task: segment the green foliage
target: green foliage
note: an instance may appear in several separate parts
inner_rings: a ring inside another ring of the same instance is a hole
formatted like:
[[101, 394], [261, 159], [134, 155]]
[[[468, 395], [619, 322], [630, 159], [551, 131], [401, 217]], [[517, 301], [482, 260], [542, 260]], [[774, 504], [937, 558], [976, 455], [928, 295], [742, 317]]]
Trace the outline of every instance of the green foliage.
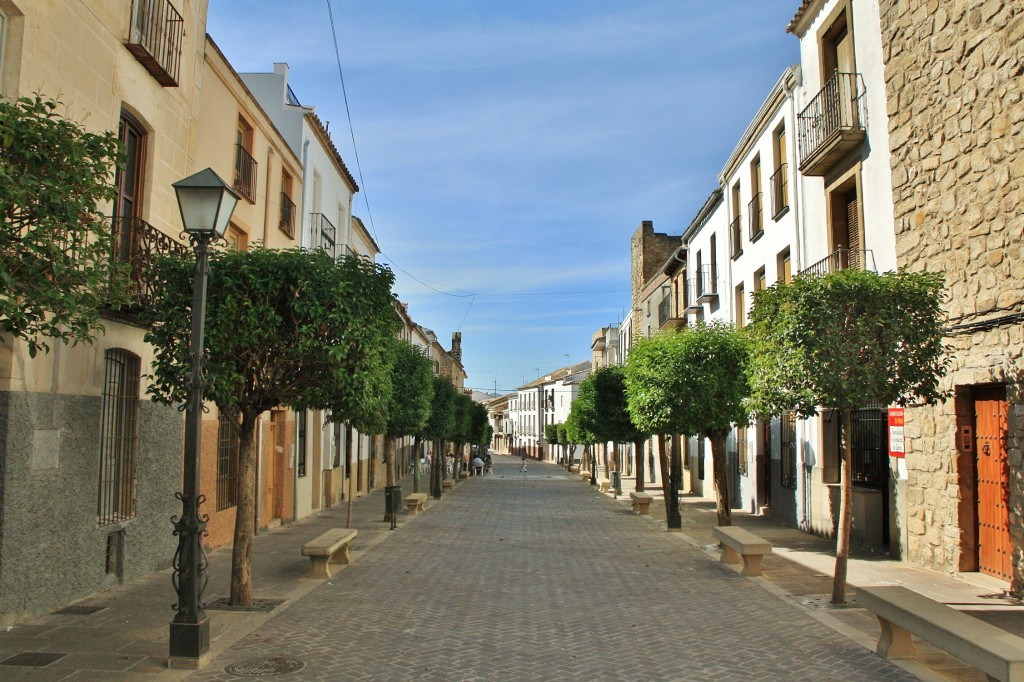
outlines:
[[433, 392], [433, 376], [431, 362], [423, 351], [402, 340], [393, 339], [388, 343], [391, 357], [390, 368], [390, 378], [391, 386], [386, 417], [387, 421], [386, 435], [393, 437], [413, 435], [422, 431], [430, 415]]
[[485, 447], [490, 443], [492, 429], [489, 424], [487, 410], [485, 406], [470, 399], [470, 430], [467, 442]]
[[46, 339], [55, 339], [65, 344], [90, 343], [95, 333], [103, 330], [99, 311], [106, 305], [117, 306], [127, 302], [127, 271], [125, 265], [111, 262], [112, 246], [111, 221], [100, 213], [97, 206], [114, 200], [113, 171], [122, 151], [114, 133], [93, 134], [57, 113], [58, 103], [36, 97], [0, 102], [0, 210], [4, 219], [0, 231], [0, 330], [26, 342], [30, 356], [50, 350]]
[[574, 444], [569, 440], [567, 423], [556, 424], [557, 436], [557, 443], [564, 446], [570, 446]]
[[588, 425], [588, 429], [594, 433], [600, 441], [621, 443], [630, 442], [646, 436], [650, 432], [641, 432], [632, 422], [628, 409], [624, 366], [604, 366], [588, 376], [581, 388], [588, 382], [592, 382], [594, 393], [595, 411], [598, 418], [595, 423]]
[[545, 424], [545, 440], [552, 445], [560, 445], [558, 425], [556, 424]]
[[[224, 250], [211, 255], [206, 321], [206, 397], [225, 411], [254, 415], [278, 406], [330, 410], [335, 420], [349, 420], [362, 431], [381, 434], [390, 397], [390, 341], [398, 331], [399, 320], [393, 309], [390, 288], [394, 280], [390, 270], [357, 257], [333, 259], [321, 251], [252, 249], [245, 251]], [[156, 278], [155, 301], [145, 314], [152, 327], [146, 338], [155, 348], [154, 376], [149, 392], [155, 401], [171, 404], [185, 401], [190, 363], [189, 350], [193, 261], [166, 256], [157, 262], [153, 272]]]
[[753, 350], [751, 360], [752, 410], [767, 417], [790, 409], [804, 416], [815, 415], [817, 408], [850, 409], [873, 403], [904, 405], [915, 400], [931, 404], [943, 397], [938, 382], [946, 374], [948, 361], [943, 343], [943, 278], [940, 274], [903, 272], [879, 274], [850, 269], [823, 276], [796, 277], [791, 284], [779, 284], [756, 293], [749, 329]]
[[569, 416], [566, 422], [567, 437], [574, 444], [590, 445], [601, 441], [592, 429], [594, 425], [599, 421], [600, 417], [597, 410], [596, 388], [589, 377], [581, 383], [577, 396], [572, 402]]
[[638, 342], [631, 352], [625, 370], [628, 410], [632, 420], [645, 433], [678, 433], [692, 436], [727, 431], [735, 424], [747, 424], [748, 414], [745, 403], [748, 393], [747, 373], [748, 343], [744, 334], [729, 325], [718, 323], [700, 324], [677, 331], [664, 332]]
[[458, 393], [453, 384], [445, 377], [433, 376], [433, 386], [431, 412], [421, 434], [425, 439], [453, 441], [455, 429], [455, 405]]

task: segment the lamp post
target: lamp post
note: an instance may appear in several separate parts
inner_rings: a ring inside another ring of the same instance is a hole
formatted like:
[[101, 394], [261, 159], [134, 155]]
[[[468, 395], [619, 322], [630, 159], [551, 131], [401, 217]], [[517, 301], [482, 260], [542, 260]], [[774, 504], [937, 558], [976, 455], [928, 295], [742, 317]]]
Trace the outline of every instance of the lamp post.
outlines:
[[173, 520], [178, 545], [173, 561], [172, 581], [177, 595], [176, 614], [170, 625], [169, 650], [169, 668], [198, 668], [205, 664], [209, 656], [209, 622], [204, 611], [201, 596], [207, 581], [206, 568], [208, 562], [201, 544], [208, 516], [199, 514], [199, 505], [205, 500], [200, 494], [201, 428], [205, 382], [203, 371], [206, 298], [209, 273], [209, 244], [224, 235], [239, 196], [212, 170], [208, 168], [173, 184], [185, 230], [193, 247], [196, 259], [193, 277], [193, 293], [190, 347], [191, 366], [188, 381], [188, 395], [185, 407], [185, 436], [183, 466], [183, 490], [175, 495], [183, 503], [181, 516]]

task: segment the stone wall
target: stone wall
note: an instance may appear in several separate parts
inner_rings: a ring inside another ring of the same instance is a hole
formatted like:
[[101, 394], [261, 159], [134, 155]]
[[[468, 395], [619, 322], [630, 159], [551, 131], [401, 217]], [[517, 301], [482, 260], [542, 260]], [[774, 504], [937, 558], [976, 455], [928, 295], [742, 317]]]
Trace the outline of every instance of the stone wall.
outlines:
[[1024, 543], [1021, 434], [1024, 430], [1024, 407], [1021, 394], [1024, 311], [1024, 102], [1024, 7], [1016, 0], [880, 0], [889, 124], [898, 266], [946, 273], [952, 364], [943, 385], [955, 396], [938, 407], [907, 411], [908, 481], [905, 513], [908, 560], [941, 570], [975, 570], [974, 455], [958, 438], [959, 429], [972, 420], [971, 387], [1005, 383], [1009, 403], [1010, 526], [1014, 549], [1014, 592], [1021, 592], [1021, 547]]
[[641, 308], [644, 285], [663, 267], [674, 252], [681, 244], [681, 237], [654, 232], [652, 221], [643, 221], [631, 238], [631, 249], [632, 332], [634, 336], [641, 335], [643, 330]]

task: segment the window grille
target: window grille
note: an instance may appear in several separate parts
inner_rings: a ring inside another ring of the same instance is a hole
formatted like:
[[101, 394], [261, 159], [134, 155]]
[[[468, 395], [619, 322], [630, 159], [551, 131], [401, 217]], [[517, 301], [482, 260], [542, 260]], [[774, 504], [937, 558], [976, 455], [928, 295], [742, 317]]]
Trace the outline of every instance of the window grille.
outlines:
[[223, 510], [237, 505], [238, 501], [239, 434], [239, 426], [237, 421], [221, 412], [218, 422], [217, 455], [217, 511]]
[[336, 421], [333, 425], [334, 446], [332, 467], [336, 469], [341, 466], [342, 440], [342, 424]]
[[305, 477], [307, 473], [306, 440], [306, 412], [299, 409], [296, 413], [297, 438], [296, 436], [296, 455], [297, 477]]
[[780, 419], [781, 479], [781, 485], [786, 488], [796, 489], [797, 474], [796, 461], [796, 447], [795, 412], [785, 412]]
[[101, 413], [100, 438], [100, 472], [98, 496], [98, 523], [102, 526], [135, 517], [138, 444], [140, 358], [125, 349], [109, 349], [104, 354], [105, 363]]
[[737, 427], [736, 438], [736, 447], [738, 462], [738, 473], [742, 476], [748, 475], [748, 466], [747, 457], [748, 453], [747, 438], [747, 426]]

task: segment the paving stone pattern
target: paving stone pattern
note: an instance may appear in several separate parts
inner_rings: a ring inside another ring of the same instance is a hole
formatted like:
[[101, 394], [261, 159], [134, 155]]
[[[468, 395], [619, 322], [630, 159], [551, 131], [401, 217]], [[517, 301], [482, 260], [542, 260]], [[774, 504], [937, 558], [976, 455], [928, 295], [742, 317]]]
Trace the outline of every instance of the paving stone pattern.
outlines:
[[227, 672], [228, 667], [273, 657], [297, 659], [305, 667], [274, 679], [331, 680], [753, 680], [907, 680], [915, 678], [812, 618], [804, 607], [772, 594], [683, 540], [552, 466], [533, 463], [525, 475], [510, 458], [498, 457], [494, 475], [470, 478], [332, 578], [285, 608], [187, 679], [237, 681], [246, 678]]

